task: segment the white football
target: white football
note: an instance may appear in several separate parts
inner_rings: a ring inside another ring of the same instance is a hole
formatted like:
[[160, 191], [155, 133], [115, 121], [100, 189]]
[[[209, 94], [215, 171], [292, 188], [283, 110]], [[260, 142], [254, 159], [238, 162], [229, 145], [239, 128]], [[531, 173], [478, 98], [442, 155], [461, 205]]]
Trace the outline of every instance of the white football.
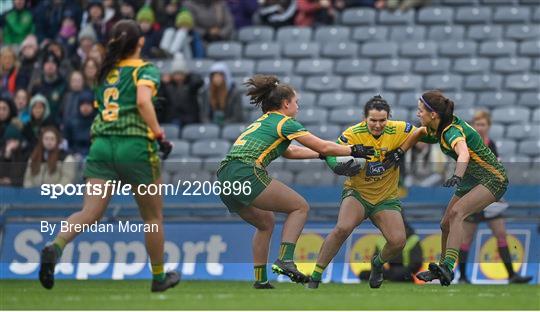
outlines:
[[364, 169], [366, 165], [366, 159], [362, 158], [355, 158], [351, 156], [337, 156], [336, 159], [336, 163], [339, 164], [343, 164], [349, 162], [353, 158], [354, 164], [359, 164], [361, 169]]

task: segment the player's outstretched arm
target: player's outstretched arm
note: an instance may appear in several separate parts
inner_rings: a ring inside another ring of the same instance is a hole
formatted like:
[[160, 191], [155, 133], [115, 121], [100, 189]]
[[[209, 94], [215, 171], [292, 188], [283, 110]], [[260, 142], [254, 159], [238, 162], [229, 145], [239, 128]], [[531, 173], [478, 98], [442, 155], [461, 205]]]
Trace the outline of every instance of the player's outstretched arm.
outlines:
[[420, 127], [416, 129], [412, 135], [410, 135], [400, 147], [403, 152], [406, 152], [416, 144], [422, 137], [427, 136], [427, 131], [426, 127]]
[[319, 153], [316, 152], [308, 148], [300, 146], [290, 145], [287, 149], [283, 154], [283, 157], [290, 159], [315, 159], [319, 157]]
[[312, 134], [308, 134], [295, 138], [298, 142], [310, 149], [324, 156], [351, 156], [361, 158], [370, 158], [375, 152], [372, 146], [364, 146], [359, 144], [355, 145], [341, 145], [337, 143], [320, 139], [320, 138]]

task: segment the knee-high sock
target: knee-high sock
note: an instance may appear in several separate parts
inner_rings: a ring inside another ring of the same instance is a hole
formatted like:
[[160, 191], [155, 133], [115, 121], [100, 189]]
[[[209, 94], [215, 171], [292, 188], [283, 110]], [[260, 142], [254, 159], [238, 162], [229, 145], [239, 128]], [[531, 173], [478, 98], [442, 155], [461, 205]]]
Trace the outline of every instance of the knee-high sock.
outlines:
[[466, 265], [468, 257], [468, 254], [470, 246], [467, 244], [462, 244], [460, 247], [459, 264], [458, 266], [460, 273], [461, 278], [465, 278], [467, 277], [466, 272]]
[[508, 273], [508, 277], [512, 277], [515, 273], [513, 269], [511, 256], [508, 247], [507, 242], [505, 237], [498, 237], [497, 240], [498, 249], [499, 255]]

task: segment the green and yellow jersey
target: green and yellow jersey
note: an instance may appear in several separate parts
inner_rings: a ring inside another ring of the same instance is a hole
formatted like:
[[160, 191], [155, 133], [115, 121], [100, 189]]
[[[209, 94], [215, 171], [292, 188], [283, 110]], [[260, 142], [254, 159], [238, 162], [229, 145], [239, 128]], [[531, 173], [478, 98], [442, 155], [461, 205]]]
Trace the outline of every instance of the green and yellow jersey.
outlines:
[[226, 156], [222, 164], [224, 164], [232, 160], [238, 160], [248, 164], [263, 168], [267, 166], [270, 162], [282, 155], [288, 147], [293, 139], [310, 133], [300, 123], [293, 118], [289, 117], [277, 112], [270, 112], [263, 115], [250, 125], [246, 129], [237, 139]]
[[415, 128], [412, 124], [405, 122], [388, 120], [383, 133], [379, 137], [375, 137], [370, 133], [365, 121], [357, 124], [345, 130], [339, 138], [337, 142], [340, 144], [362, 144], [368, 146], [372, 146], [375, 150], [375, 155], [366, 162], [366, 166], [362, 169], [358, 175], [346, 179], [344, 186], [347, 189], [352, 189], [360, 193], [363, 199], [374, 205], [389, 199], [397, 199], [398, 193], [399, 169], [385, 170], [382, 164], [386, 153], [401, 146], [408, 137], [414, 133]]
[[152, 88], [154, 97], [157, 92], [160, 82], [160, 74], [157, 68], [152, 64], [139, 59], [122, 60], [107, 76], [104, 82], [97, 87], [95, 91], [95, 105], [99, 112], [94, 121], [91, 128], [92, 137], [101, 136], [142, 136], [150, 139], [154, 139], [154, 135], [141, 116], [137, 107], [137, 86], [144, 85]]

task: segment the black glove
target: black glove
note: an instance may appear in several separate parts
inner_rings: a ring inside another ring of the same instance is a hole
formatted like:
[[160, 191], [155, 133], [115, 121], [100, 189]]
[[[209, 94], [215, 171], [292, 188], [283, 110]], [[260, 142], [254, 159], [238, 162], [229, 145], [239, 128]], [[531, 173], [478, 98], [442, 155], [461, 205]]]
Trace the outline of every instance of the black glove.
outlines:
[[385, 158], [383, 162], [383, 166], [385, 169], [389, 169], [393, 167], [399, 167], [400, 163], [403, 161], [405, 153], [402, 149], [398, 147], [399, 148], [390, 151], [385, 154]]
[[375, 149], [371, 146], [365, 146], [361, 144], [351, 145], [351, 153], [350, 155], [356, 158], [361, 158], [370, 159], [375, 153]]
[[443, 186], [446, 187], [452, 187], [461, 183], [462, 179], [462, 177], [460, 177], [454, 174], [453, 176], [443, 183]]
[[353, 158], [345, 163], [342, 163], [337, 165], [333, 168], [333, 172], [338, 175], [347, 176], [349, 177], [357, 175], [360, 172], [361, 168], [361, 164], [356, 162], [356, 165]]
[[173, 147], [173, 144], [169, 141], [165, 139], [165, 135], [162, 131], [156, 138], [157, 142], [159, 146], [160, 157], [162, 160], [166, 160], [171, 152]]
[[326, 156], [323, 155], [319, 153], [318, 158], [322, 160], [326, 160]]

